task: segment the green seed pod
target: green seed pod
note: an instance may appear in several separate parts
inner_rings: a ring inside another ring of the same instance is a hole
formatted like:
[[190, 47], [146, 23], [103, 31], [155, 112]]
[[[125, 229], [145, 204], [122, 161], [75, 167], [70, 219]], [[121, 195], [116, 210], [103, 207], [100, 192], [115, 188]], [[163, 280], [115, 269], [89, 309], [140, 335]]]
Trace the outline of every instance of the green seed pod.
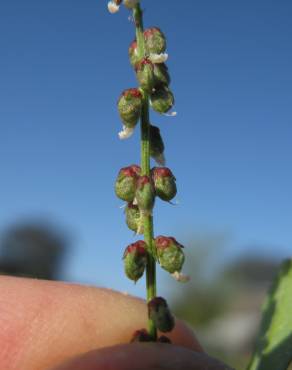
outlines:
[[137, 188], [135, 196], [139, 209], [142, 214], [147, 215], [152, 214], [152, 212], [155, 200], [155, 194], [153, 185], [151, 179], [147, 176], [140, 176], [138, 179], [137, 184]]
[[157, 112], [163, 114], [163, 113], [167, 113], [173, 106], [175, 101], [174, 102], [174, 97], [171, 91], [168, 87], [164, 86], [160, 86], [151, 94], [150, 99], [150, 103], [153, 109]]
[[132, 203], [128, 203], [125, 209], [126, 219], [126, 221], [128, 228], [138, 234], [143, 234], [143, 230], [142, 219], [140, 211], [137, 205], [135, 205]]
[[132, 88], [124, 91], [121, 95], [118, 102], [118, 108], [121, 119], [124, 125], [128, 128], [134, 128], [139, 120], [141, 114], [142, 104], [142, 95], [140, 91], [136, 88]]
[[175, 196], [177, 192], [176, 181], [176, 180], [170, 169], [163, 167], [156, 167], [152, 169], [152, 177], [156, 194], [160, 198], [165, 201], [171, 201]]
[[170, 76], [168, 72], [168, 68], [165, 63], [161, 63], [157, 64], [154, 64], [154, 72], [156, 87], [161, 86], [161, 85], [168, 86], [170, 83]]
[[153, 53], [157, 54], [164, 53], [166, 49], [166, 40], [165, 36], [159, 28], [154, 27], [145, 30], [144, 33], [145, 42], [147, 50], [149, 53]]
[[147, 262], [147, 258], [146, 243], [143, 241], [137, 241], [127, 247], [125, 251], [123, 256], [124, 262], [125, 273], [128, 278], [136, 282], [138, 280], [143, 276], [144, 272]]
[[133, 165], [128, 167], [122, 168], [119, 172], [115, 185], [115, 192], [118, 198], [119, 198], [127, 202], [131, 202], [134, 200], [137, 187], [138, 176], [139, 176], [141, 170], [139, 166], [135, 165]]
[[129, 48], [128, 53], [129, 51], [129, 57], [131, 65], [134, 66], [139, 62], [138, 54], [137, 41], [135, 40], [130, 44]]
[[148, 312], [149, 318], [153, 320], [157, 328], [162, 332], [168, 332], [172, 331], [175, 325], [175, 322], [165, 299], [161, 297], [154, 297], [148, 304]]
[[158, 260], [161, 267], [167, 271], [172, 274], [176, 272], [180, 272], [183, 266], [185, 258], [182, 248], [184, 247], [178, 243], [173, 237], [158, 236], [155, 240], [155, 244], [157, 252]]
[[154, 66], [152, 62], [149, 59], [145, 58], [139, 62], [135, 65], [136, 75], [140, 85], [143, 89], [149, 92], [150, 92], [154, 89], [155, 85]]
[[156, 126], [150, 125], [150, 156], [160, 165], [165, 165], [164, 149], [165, 149], [163, 140], [160, 133], [160, 129]]

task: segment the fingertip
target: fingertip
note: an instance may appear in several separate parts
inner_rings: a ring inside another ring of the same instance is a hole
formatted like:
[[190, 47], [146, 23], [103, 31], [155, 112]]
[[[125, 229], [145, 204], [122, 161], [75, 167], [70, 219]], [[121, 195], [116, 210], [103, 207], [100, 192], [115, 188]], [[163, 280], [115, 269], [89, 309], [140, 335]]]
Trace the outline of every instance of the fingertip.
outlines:
[[213, 359], [202, 353], [194, 352], [189, 349], [169, 344], [138, 343], [121, 345], [105, 348], [87, 353], [60, 366], [50, 370], [128, 370], [179, 370], [183, 369], [194, 370], [230, 370], [227, 366], [214, 359]]

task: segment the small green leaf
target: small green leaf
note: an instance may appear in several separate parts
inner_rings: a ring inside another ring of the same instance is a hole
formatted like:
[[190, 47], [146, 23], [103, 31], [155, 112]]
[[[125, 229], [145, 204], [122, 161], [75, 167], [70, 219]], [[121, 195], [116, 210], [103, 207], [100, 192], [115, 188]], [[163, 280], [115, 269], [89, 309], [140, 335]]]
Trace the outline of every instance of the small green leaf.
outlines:
[[292, 259], [284, 262], [281, 267], [277, 277], [273, 283], [263, 307], [263, 314], [261, 326], [256, 349], [248, 368], [248, 370], [286, 370], [292, 360]]

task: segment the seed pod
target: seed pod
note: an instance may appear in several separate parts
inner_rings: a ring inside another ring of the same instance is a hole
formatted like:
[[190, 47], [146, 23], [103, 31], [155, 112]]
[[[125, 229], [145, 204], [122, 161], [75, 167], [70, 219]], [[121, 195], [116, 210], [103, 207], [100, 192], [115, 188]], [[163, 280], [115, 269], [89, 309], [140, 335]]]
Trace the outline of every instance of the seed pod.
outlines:
[[115, 185], [115, 192], [118, 198], [119, 198], [127, 202], [131, 202], [134, 200], [137, 187], [137, 181], [141, 170], [139, 166], [135, 165], [133, 165], [128, 167], [122, 168], [119, 172]]
[[142, 95], [140, 91], [136, 88], [132, 88], [130, 89], [124, 90], [119, 99], [118, 104], [118, 108], [121, 119], [124, 125], [128, 128], [134, 128], [139, 120], [141, 114], [142, 104]]
[[144, 272], [147, 262], [147, 258], [146, 243], [143, 241], [137, 241], [126, 248], [123, 258], [124, 260], [125, 273], [128, 278], [136, 282], [138, 280], [143, 276]]
[[165, 36], [159, 28], [155, 27], [144, 30], [144, 34], [145, 42], [147, 50], [149, 53], [153, 53], [157, 54], [164, 53], [166, 49], [166, 40]]
[[129, 51], [129, 57], [131, 65], [134, 66], [139, 62], [138, 54], [137, 41], [135, 40], [130, 44], [129, 48], [128, 53]]
[[150, 103], [152, 107], [156, 112], [161, 113], [161, 114], [166, 113], [173, 107], [174, 103], [174, 97], [171, 91], [168, 87], [164, 86], [160, 86], [153, 92], [152, 93], [150, 97]]
[[170, 84], [170, 76], [168, 72], [168, 68], [165, 63], [160, 63], [158, 64], [154, 64], [154, 70], [155, 82], [155, 86], [158, 87], [162, 85], [167, 86]]
[[142, 219], [140, 211], [137, 205], [135, 205], [132, 203], [128, 203], [125, 209], [126, 219], [126, 221], [128, 228], [138, 234], [143, 234], [143, 230]]
[[152, 177], [156, 194], [157, 195], [163, 200], [166, 201], [171, 201], [175, 196], [177, 192], [176, 181], [176, 180], [170, 169], [165, 167], [154, 167], [152, 170]]
[[137, 188], [136, 193], [135, 195], [140, 212], [145, 215], [153, 213], [152, 212], [155, 200], [155, 194], [153, 185], [151, 179], [147, 176], [140, 176], [138, 179], [137, 184]]
[[167, 271], [172, 274], [176, 272], [180, 272], [183, 266], [185, 258], [182, 248], [184, 247], [177, 242], [175, 238], [171, 237], [159, 236], [155, 239], [155, 244], [157, 252], [158, 260], [161, 267]]
[[152, 340], [151, 336], [149, 334], [146, 329], [142, 329], [135, 331], [130, 342], [132, 343], [137, 342], [151, 342]]
[[136, 73], [137, 78], [141, 87], [145, 90], [149, 92], [150, 92], [154, 89], [155, 85], [154, 66], [152, 62], [149, 59], [145, 58], [139, 62], [135, 65]]
[[160, 133], [160, 129], [156, 126], [150, 125], [150, 154], [153, 159], [160, 165], [165, 165], [164, 149], [165, 149], [163, 140]]
[[123, 4], [129, 9], [133, 9], [139, 2], [139, 0], [123, 0]]
[[162, 332], [168, 332], [172, 331], [175, 325], [174, 319], [168, 307], [167, 303], [165, 299], [161, 297], [155, 297], [149, 302], [148, 303], [148, 310], [149, 318], [153, 320], [157, 328]]

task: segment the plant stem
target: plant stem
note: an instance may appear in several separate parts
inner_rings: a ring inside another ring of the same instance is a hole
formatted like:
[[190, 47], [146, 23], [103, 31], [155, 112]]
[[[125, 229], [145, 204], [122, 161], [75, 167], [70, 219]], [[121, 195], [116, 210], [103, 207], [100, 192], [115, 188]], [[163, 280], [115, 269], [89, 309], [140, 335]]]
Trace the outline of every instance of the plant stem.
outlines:
[[[147, 303], [156, 296], [156, 262], [154, 257], [155, 253], [154, 252], [153, 237], [154, 233], [153, 228], [153, 219], [152, 215], [143, 215], [144, 229], [144, 238], [148, 248], [146, 274]], [[142, 175], [150, 176], [150, 133], [149, 110], [149, 96], [143, 89], [143, 104], [141, 118], [141, 165]], [[136, 36], [139, 58], [143, 58], [145, 55], [145, 44], [143, 32], [143, 14], [139, 4], [133, 9], [133, 15], [136, 28]], [[153, 321], [149, 317], [148, 322], [148, 332], [154, 342], [157, 338], [157, 330]]]

